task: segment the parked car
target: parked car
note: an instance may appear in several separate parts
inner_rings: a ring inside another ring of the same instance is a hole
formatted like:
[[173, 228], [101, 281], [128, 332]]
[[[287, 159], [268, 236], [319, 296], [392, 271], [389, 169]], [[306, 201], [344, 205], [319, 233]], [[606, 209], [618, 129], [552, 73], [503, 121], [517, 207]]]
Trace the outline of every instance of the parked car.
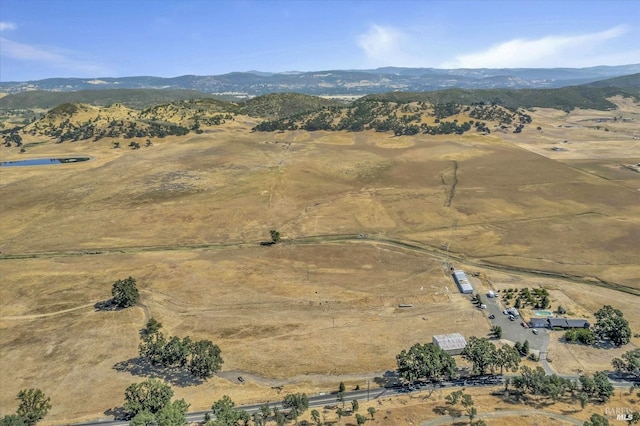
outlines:
[[512, 315], [510, 315], [509, 318], [510, 321], [514, 321], [515, 319], [516, 318]]
[[538, 334], [538, 330], [536, 329], [532, 329], [533, 334], [537, 335]]
[[492, 313], [489, 317], [489, 319], [495, 319], [495, 315], [493, 314]]
[[508, 315], [510, 313], [506, 310], [504, 310], [503, 313], [504, 315]]

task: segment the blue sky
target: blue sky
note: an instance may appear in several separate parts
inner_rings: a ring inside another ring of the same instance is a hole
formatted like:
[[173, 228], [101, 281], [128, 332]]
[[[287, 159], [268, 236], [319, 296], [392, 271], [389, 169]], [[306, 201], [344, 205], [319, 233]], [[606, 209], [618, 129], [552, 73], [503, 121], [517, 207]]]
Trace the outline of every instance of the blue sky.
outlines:
[[374, 68], [384, 66], [453, 68], [578, 67], [640, 63], [640, 1], [309, 1], [69, 0], [0, 0], [0, 81], [18, 81], [57, 77], [115, 77], [148, 75], [168, 77], [190, 74], [209, 75], [252, 70], [276, 72]]

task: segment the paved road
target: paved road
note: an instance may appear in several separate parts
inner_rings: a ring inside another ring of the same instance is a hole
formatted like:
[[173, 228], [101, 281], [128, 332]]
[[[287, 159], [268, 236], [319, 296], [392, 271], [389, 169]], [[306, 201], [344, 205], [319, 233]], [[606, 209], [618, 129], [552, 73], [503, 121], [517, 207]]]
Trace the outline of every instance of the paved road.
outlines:
[[[524, 417], [536, 415], [537, 416], [543, 416], [578, 426], [582, 426], [584, 422], [570, 417], [554, 413], [546, 412], [539, 410], [531, 411], [533, 410], [510, 410], [506, 411], [503, 411], [487, 413], [479, 413], [477, 419], [489, 419], [513, 416]], [[443, 417], [423, 422], [420, 426], [437, 426], [451, 423], [452, 419], [448, 416]]]
[[[410, 390], [406, 388], [377, 388], [369, 390], [361, 390], [349, 392], [345, 392], [344, 400], [347, 405], [354, 399], [365, 401], [411, 393], [415, 393], [432, 388], [431, 386]], [[336, 394], [321, 394], [309, 397], [309, 408], [339, 405]], [[546, 413], [542, 411], [522, 410], [512, 412], [484, 413], [479, 418], [488, 418], [512, 415], [530, 415], [534, 413], [562, 420], [566, 417], [550, 413]], [[76, 424], [79, 426], [124, 426], [130, 424], [126, 421], [106, 419]], [[473, 383], [458, 380], [454, 382], [443, 382], [436, 389], [447, 389], [465, 386], [493, 386], [497, 384], [484, 384], [477, 382]], [[203, 421], [206, 414], [209, 410], [188, 413], [186, 417], [189, 422]], [[426, 426], [445, 424], [451, 421], [451, 417], [443, 416], [443, 417], [426, 422], [421, 425]], [[632, 383], [624, 380], [611, 380], [614, 387], [628, 389]], [[237, 407], [246, 411], [251, 414], [257, 411], [263, 403], [248, 405]], [[275, 407], [282, 408], [281, 401], [276, 402], [268, 402], [271, 408]], [[578, 380], [578, 375], [567, 375], [562, 377], [573, 380]], [[569, 422], [575, 419], [566, 418]], [[503, 377], [514, 376], [510, 374]]]

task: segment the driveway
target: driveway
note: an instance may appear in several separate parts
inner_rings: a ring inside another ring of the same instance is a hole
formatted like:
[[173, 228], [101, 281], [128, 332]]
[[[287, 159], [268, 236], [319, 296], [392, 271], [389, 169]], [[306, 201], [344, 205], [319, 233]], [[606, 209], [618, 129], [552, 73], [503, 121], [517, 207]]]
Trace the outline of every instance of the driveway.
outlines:
[[532, 329], [523, 327], [521, 323], [525, 320], [521, 317], [517, 318], [513, 321], [509, 320], [509, 315], [504, 315], [503, 312], [506, 308], [503, 306], [498, 297], [492, 298], [482, 295], [482, 299], [488, 308], [482, 311], [488, 318], [491, 314], [495, 315], [495, 319], [489, 319], [492, 326], [497, 325], [502, 328], [502, 339], [510, 341], [513, 345], [516, 342], [524, 343], [525, 339], [529, 341], [530, 349], [538, 351], [545, 352], [548, 345], [549, 334], [549, 329], [538, 329], [538, 335], [533, 333]]

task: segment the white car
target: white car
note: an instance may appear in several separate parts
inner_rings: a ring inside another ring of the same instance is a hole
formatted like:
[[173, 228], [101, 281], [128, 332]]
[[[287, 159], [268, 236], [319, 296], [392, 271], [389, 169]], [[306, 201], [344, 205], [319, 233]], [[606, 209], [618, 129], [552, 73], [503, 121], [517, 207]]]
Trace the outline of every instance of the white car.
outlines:
[[532, 329], [533, 334], [537, 335], [538, 334], [538, 330], [536, 329]]

